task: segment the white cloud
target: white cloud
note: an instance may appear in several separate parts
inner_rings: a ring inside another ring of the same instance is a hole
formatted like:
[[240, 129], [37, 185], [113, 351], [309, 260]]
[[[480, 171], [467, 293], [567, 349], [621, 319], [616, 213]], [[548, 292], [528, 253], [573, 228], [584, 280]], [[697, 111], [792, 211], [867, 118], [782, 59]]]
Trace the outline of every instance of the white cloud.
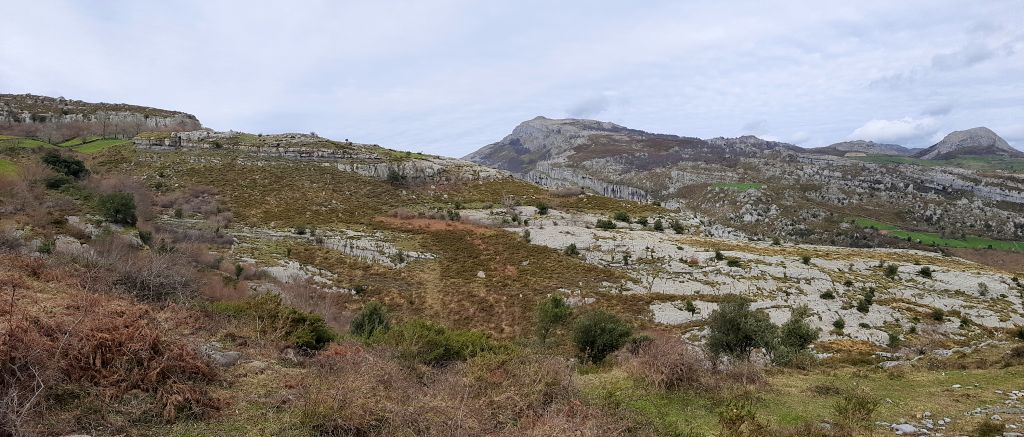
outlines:
[[869, 121], [862, 126], [854, 130], [847, 138], [853, 140], [866, 140], [889, 143], [899, 143], [916, 142], [934, 135], [939, 131], [940, 125], [934, 117], [906, 117], [901, 119], [891, 120], [881, 120], [877, 119]]

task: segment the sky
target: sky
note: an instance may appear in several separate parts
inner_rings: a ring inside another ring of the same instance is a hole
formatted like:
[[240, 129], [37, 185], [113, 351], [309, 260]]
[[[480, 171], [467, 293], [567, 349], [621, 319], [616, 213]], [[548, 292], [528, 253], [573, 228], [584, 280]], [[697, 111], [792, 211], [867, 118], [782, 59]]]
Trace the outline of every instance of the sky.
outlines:
[[704, 138], [750, 134], [812, 148], [855, 138], [924, 148], [951, 131], [987, 125], [1016, 147], [1024, 150], [1024, 0], [692, 1], [423, 0], [419, 1], [114, 1], [0, 0], [0, 93], [33, 93], [97, 102], [131, 103], [190, 112], [210, 128], [258, 133], [315, 132], [322, 136], [457, 157], [502, 138], [521, 122], [537, 116], [599, 119], [646, 131]]

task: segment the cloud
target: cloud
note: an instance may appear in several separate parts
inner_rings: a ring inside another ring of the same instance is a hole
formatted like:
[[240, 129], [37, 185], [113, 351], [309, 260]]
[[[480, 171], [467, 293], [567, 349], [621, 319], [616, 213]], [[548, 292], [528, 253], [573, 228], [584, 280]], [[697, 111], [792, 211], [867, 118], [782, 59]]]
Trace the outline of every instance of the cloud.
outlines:
[[749, 121], [742, 126], [741, 129], [744, 134], [756, 134], [761, 133], [765, 131], [767, 127], [767, 120], [763, 119], [758, 119]]
[[952, 103], [947, 102], [943, 103], [931, 105], [922, 110], [921, 115], [935, 117], [945, 116], [950, 114], [953, 111], [954, 107]]
[[611, 99], [608, 95], [603, 94], [591, 97], [578, 102], [567, 109], [566, 112], [570, 117], [577, 118], [591, 118], [608, 110], [612, 103]]
[[990, 59], [996, 56], [996, 51], [980, 43], [972, 43], [957, 50], [934, 55], [931, 60], [931, 67], [941, 70], [955, 70], [970, 67]]
[[891, 120], [883, 120], [877, 119], [869, 121], [862, 126], [854, 130], [847, 138], [853, 140], [867, 140], [879, 142], [900, 143], [911, 143], [929, 138], [938, 133], [940, 126], [936, 119], [932, 117], [906, 117], [901, 119]]

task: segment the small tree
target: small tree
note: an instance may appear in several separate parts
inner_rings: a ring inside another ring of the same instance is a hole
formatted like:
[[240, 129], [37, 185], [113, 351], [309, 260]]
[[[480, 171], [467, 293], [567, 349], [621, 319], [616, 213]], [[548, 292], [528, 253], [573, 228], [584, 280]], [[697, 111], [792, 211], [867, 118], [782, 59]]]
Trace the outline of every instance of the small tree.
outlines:
[[691, 316], [695, 315], [698, 311], [697, 307], [695, 305], [691, 300], [687, 300], [684, 305], [684, 309], [691, 314]]
[[794, 309], [789, 320], [779, 327], [779, 340], [781, 346], [796, 351], [802, 351], [808, 348], [819, 336], [818, 330], [812, 327], [806, 322], [806, 318], [810, 315], [810, 309], [806, 306], [801, 306]]
[[754, 348], [761, 347], [769, 350], [773, 348], [778, 334], [778, 329], [770, 320], [766, 312], [750, 310], [750, 301], [737, 295], [729, 295], [709, 317], [708, 322], [709, 331], [707, 345], [710, 351], [716, 355], [727, 355], [747, 359]]
[[556, 328], [561, 325], [571, 316], [572, 310], [563, 297], [556, 295], [552, 295], [543, 299], [537, 306], [537, 333], [542, 343], [545, 342], [552, 331]]
[[654, 221], [653, 226], [653, 230], [659, 232], [665, 231], [664, 230], [664, 226], [663, 221], [659, 218]]
[[372, 338], [373, 336], [386, 333], [390, 328], [389, 317], [385, 306], [379, 302], [373, 301], [365, 305], [352, 321], [350, 325], [350, 330], [352, 334], [366, 339]]
[[888, 264], [885, 268], [885, 274], [884, 272], [885, 277], [890, 278], [890, 279], [895, 278], [898, 274], [898, 266], [894, 264]]
[[577, 349], [585, 360], [596, 363], [603, 361], [608, 355], [624, 346], [632, 334], [632, 329], [619, 317], [601, 310], [596, 310], [582, 315], [574, 326], [573, 339]]
[[128, 225], [135, 225], [137, 221], [136, 212], [136, 208], [133, 196], [129, 193], [119, 192], [102, 195], [97, 199], [97, 207], [104, 219], [113, 223]]
[[629, 216], [626, 212], [620, 211], [614, 213], [612, 218], [616, 221], [622, 221], [620, 222], [630, 223], [630, 218]]

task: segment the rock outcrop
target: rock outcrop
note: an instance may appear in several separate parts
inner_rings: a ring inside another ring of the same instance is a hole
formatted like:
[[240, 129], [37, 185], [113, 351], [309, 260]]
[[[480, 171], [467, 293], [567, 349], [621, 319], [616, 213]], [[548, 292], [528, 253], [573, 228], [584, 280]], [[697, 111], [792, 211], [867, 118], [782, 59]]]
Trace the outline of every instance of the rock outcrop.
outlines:
[[979, 156], [996, 156], [1024, 158], [1024, 153], [1012, 147], [1002, 138], [991, 130], [985, 127], [977, 127], [961, 131], [955, 131], [947, 135], [941, 141], [930, 147], [917, 153], [915, 157], [923, 159], [952, 159], [957, 157], [970, 155]]
[[37, 137], [53, 143], [80, 136], [93, 136], [129, 138], [145, 131], [194, 130], [203, 127], [194, 115], [182, 112], [127, 104], [93, 103], [70, 99], [31, 95], [0, 94], [0, 132], [8, 135]]

